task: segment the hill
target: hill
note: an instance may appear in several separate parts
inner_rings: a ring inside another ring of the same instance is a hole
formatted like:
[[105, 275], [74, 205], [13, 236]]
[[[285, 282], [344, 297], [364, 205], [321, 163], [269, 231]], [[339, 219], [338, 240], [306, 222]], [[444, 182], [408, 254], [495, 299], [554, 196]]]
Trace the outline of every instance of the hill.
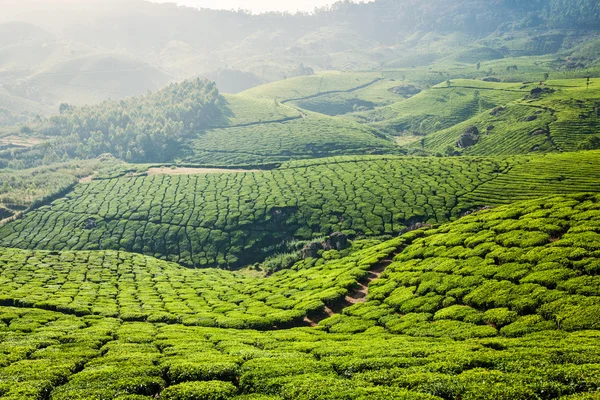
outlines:
[[130, 175], [95, 180], [88, 184], [78, 186], [65, 198], [27, 214], [21, 219], [0, 228], [0, 245], [8, 247], [57, 250], [115, 249], [142, 253], [197, 267], [217, 266], [233, 268], [262, 260], [293, 239], [311, 240], [339, 230], [351, 236], [396, 234], [417, 223], [437, 224], [456, 218], [465, 212], [482, 207], [553, 194], [598, 191], [598, 152], [583, 152], [539, 157], [521, 157], [504, 160], [493, 158], [468, 158], [348, 157], [288, 163], [276, 170], [222, 173], [201, 170], [191, 175]]
[[[307, 111], [301, 112], [293, 108], [281, 105], [277, 102], [259, 101], [244, 99], [246, 103], [256, 107], [255, 121], [238, 124], [232, 123], [226, 127], [207, 130], [186, 141], [180, 160], [186, 164], [223, 165], [254, 165], [266, 163], [274, 163], [297, 159], [328, 157], [339, 155], [389, 154], [398, 153], [397, 148], [393, 142], [376, 130], [350, 122]], [[258, 109], [259, 104], [264, 111], [275, 108], [275, 114], [289, 115], [285, 118], [273, 119], [274, 115], [265, 119], [259, 118], [263, 115]], [[241, 101], [237, 100], [232, 105], [233, 121], [245, 119], [236, 116], [242, 115]]]
[[[111, 251], [79, 252], [51, 252], [2, 249], [0, 327], [4, 340], [4, 357], [0, 372], [4, 396], [20, 399], [41, 399], [49, 393], [52, 399], [92, 398], [185, 399], [191, 396], [242, 399], [309, 399], [315, 397], [333, 399], [411, 399], [434, 400], [460, 398], [488, 400], [502, 398], [593, 399], [598, 388], [598, 305], [596, 217], [600, 196], [580, 194], [540, 199], [479, 212], [438, 228], [419, 230], [363, 250], [354, 247], [344, 258], [330, 252], [328, 260], [306, 260], [268, 278], [255, 278], [220, 270], [192, 270], [143, 256]], [[300, 325], [326, 311], [333, 314], [316, 327], [266, 331], [247, 330], [250, 326], [268, 330], [272, 323]], [[358, 296], [369, 281], [367, 299]]]
[[63, 40], [51, 33], [37, 26], [23, 22], [7, 22], [0, 25], [0, 72], [3, 76], [18, 78], [30, 75], [56, 64], [89, 54], [94, 49], [80, 43]]
[[[64, 102], [80, 104], [120, 98], [156, 89], [170, 81], [200, 77], [215, 80], [223, 92], [236, 93], [254, 85], [331, 70], [380, 73], [390, 69], [403, 69], [406, 75], [421, 74], [435, 85], [449, 78], [466, 78], [492, 71], [494, 75], [500, 74], [517, 59], [520, 69], [539, 72], [538, 77], [522, 77], [527, 81], [540, 79], [544, 72], [598, 68], [598, 56], [594, 50], [599, 26], [592, 16], [598, 11], [594, 0], [579, 1], [574, 5], [555, 0], [540, 0], [528, 6], [505, 0], [491, 4], [482, 0], [463, 0], [450, 4], [445, 0], [426, 3], [379, 0], [363, 4], [341, 2], [312, 14], [277, 14], [253, 15], [242, 12], [202, 10], [137, 0], [122, 2], [93, 0], [74, 7], [61, 0], [39, 2], [28, 0], [24, 2], [11, 1], [11, 7], [0, 18], [5, 30], [13, 31], [0, 47], [0, 85], [5, 84], [15, 95], [55, 107]], [[344, 99], [335, 99], [343, 109], [370, 105]], [[60, 86], [52, 85], [46, 74], [61, 74]], [[95, 68], [107, 66], [107, 62], [115, 67], [108, 70]], [[484, 68], [474, 71], [475, 64]]]
[[596, 223], [597, 206], [600, 199], [597, 195], [579, 195], [541, 199], [483, 211], [463, 218], [454, 223], [424, 232], [422, 238], [414, 241], [400, 254], [377, 281], [370, 285], [366, 303], [345, 309], [343, 314], [320, 323], [333, 332], [352, 332], [366, 329], [365, 314], [373, 326], [381, 322], [389, 331], [419, 336], [451, 336], [457, 338], [494, 336], [499, 333], [506, 336], [517, 336], [542, 330], [557, 329], [572, 331], [583, 329], [598, 329], [598, 282], [595, 258], [598, 246]]
[[[421, 147], [429, 150], [443, 152], [448, 146], [459, 147], [462, 153], [476, 155], [511, 154], [519, 154], [538, 151], [571, 151], [580, 148], [594, 148], [598, 139], [597, 134], [600, 124], [597, 107], [600, 102], [600, 94], [596, 80], [572, 80], [548, 81], [542, 86], [534, 85], [522, 85], [523, 90], [528, 89], [527, 95], [497, 108], [477, 115], [448, 129], [437, 132], [423, 139]], [[475, 127], [481, 134], [475, 141], [467, 145], [459, 142], [470, 127]], [[465, 82], [456, 82], [459, 88]]]
[[178, 154], [180, 142], [185, 135], [195, 130], [201, 130], [220, 123], [224, 116], [220, 104], [222, 99], [213, 83], [198, 79], [177, 84], [172, 84], [159, 91], [121, 101], [107, 101], [98, 105], [75, 107], [65, 104], [61, 105], [60, 113], [42, 122], [38, 128], [39, 132], [54, 139], [47, 143], [34, 147], [19, 156], [25, 158], [31, 158], [43, 148], [51, 147], [58, 158], [69, 157], [93, 158], [108, 152], [121, 160], [136, 161], [168, 161]]
[[141, 61], [127, 55], [109, 54], [92, 54], [58, 63], [14, 83], [7, 85], [10, 90], [25, 97], [44, 104], [55, 105], [62, 103], [71, 103], [77, 105], [89, 103], [97, 103], [107, 99], [117, 100], [128, 97], [142, 94], [150, 90], [156, 90], [166, 85], [171, 78], [163, 72]]

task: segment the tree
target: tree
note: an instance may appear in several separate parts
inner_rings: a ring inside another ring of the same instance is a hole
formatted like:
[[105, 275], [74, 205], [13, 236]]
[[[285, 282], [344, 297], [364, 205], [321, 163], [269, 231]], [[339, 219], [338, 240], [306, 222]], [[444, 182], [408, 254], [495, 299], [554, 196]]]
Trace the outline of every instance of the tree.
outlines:
[[65, 103], [61, 103], [59, 107], [59, 113], [62, 114], [72, 109], [72, 108], [69, 104]]

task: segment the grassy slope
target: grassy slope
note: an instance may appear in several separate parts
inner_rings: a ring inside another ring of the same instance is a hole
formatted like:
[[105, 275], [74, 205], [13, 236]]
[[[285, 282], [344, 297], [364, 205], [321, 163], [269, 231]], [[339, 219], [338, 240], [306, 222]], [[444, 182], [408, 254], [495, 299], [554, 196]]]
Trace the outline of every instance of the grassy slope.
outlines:
[[[225, 111], [226, 123], [222, 126], [199, 133], [185, 142], [183, 152], [180, 158], [185, 163], [216, 165], [225, 165], [256, 164], [286, 161], [292, 159], [322, 157], [349, 154], [371, 154], [394, 153], [398, 149], [393, 142], [371, 128], [329, 116], [300, 110], [290, 105], [265, 97], [254, 97], [246, 93], [237, 95], [225, 95]], [[332, 75], [338, 79], [337, 74]]]
[[486, 82], [470, 80], [451, 80], [451, 84], [443, 83], [403, 101], [384, 107], [369, 111], [352, 115], [352, 118], [360, 122], [368, 123], [375, 127], [392, 134], [399, 135], [417, 132], [421, 134], [428, 134], [441, 129], [451, 127], [485, 111], [523, 97], [529, 91], [521, 89], [522, 85], [502, 83], [491, 84]]
[[315, 75], [292, 78], [264, 85], [245, 91], [242, 94], [254, 97], [263, 98], [276, 99], [280, 101], [288, 101], [301, 99], [312, 96], [330, 92], [339, 92], [352, 90], [358, 87], [369, 84], [381, 78], [381, 74], [375, 72], [355, 73], [333, 72], [322, 72]]
[[245, 95], [230, 95], [226, 94], [222, 96], [225, 98], [224, 111], [227, 120], [227, 126], [236, 126], [257, 123], [263, 123], [280, 121], [292, 118], [298, 118], [302, 115], [299, 111], [291, 107], [283, 105], [273, 100], [253, 97]]
[[382, 80], [365, 87], [357, 90], [322, 95], [304, 100], [294, 101], [293, 104], [303, 109], [328, 115], [338, 115], [350, 113], [360, 110], [386, 106], [403, 100], [403, 97], [390, 91], [402, 83], [392, 79]]
[[[539, 157], [519, 157], [508, 160], [472, 158], [414, 158], [380, 157], [345, 158], [295, 162], [277, 170], [245, 173], [184, 176], [125, 177], [95, 181], [78, 187], [64, 199], [26, 215], [23, 219], [0, 228], [2, 246], [45, 249], [120, 249], [147, 254], [194, 266], [235, 266], [263, 259], [270, 252], [260, 250], [293, 238], [309, 238], [341, 230], [351, 235], [376, 235], [397, 233], [414, 222], [440, 223], [459, 216], [462, 212], [486, 205], [501, 204], [515, 198], [533, 198], [544, 194], [600, 191], [598, 171], [600, 157], [598, 151]], [[85, 221], [91, 218], [96, 221], [97, 226], [90, 230], [84, 229]]]

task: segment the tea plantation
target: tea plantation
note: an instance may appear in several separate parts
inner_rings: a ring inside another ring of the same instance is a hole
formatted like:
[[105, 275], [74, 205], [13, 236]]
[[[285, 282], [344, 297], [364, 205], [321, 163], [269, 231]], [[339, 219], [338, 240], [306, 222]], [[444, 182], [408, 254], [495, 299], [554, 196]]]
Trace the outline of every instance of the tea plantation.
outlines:
[[76, 315], [98, 315], [132, 321], [166, 322], [211, 327], [271, 329], [301, 324], [307, 314], [322, 310], [325, 304], [332, 304], [346, 296], [354, 285], [368, 274], [368, 270], [403, 246], [405, 239], [395, 240], [359, 251], [341, 259], [328, 262], [313, 260], [294, 269], [279, 272], [267, 278], [249, 276], [216, 269], [193, 270], [145, 256], [119, 252], [47, 252], [3, 249], [0, 262], [2, 263], [0, 299], [1, 304], [45, 309]]
[[[339, 259], [306, 260], [268, 278], [256, 278], [220, 270], [190, 270], [145, 256], [109, 251], [77, 252], [52, 252], [5, 249], [1, 250], [0, 363], [0, 396], [9, 399], [234, 399], [559, 399], [597, 399], [600, 382], [598, 248], [600, 195], [582, 194], [539, 199], [477, 212], [448, 225], [421, 229]], [[349, 306], [342, 297], [353, 293], [369, 271], [388, 264], [382, 276], [371, 283], [366, 301]], [[303, 325], [302, 318], [337, 307], [343, 312], [322, 321], [316, 328], [268, 329]]]
[[416, 223], [440, 223], [459, 217], [462, 213], [484, 206], [502, 204], [515, 198], [526, 199], [552, 194], [600, 191], [600, 158], [597, 151], [532, 157], [521, 157], [504, 160], [496, 158], [467, 158], [349, 157], [287, 163], [279, 169], [255, 172], [172, 176], [127, 176], [110, 179], [99, 179], [78, 187], [65, 198], [27, 214], [24, 218], [0, 227], [0, 245], [7, 247], [53, 250], [85, 250], [108, 249], [141, 253], [195, 267], [217, 266], [233, 268], [262, 260], [272, 252], [272, 247], [293, 239], [309, 239], [341, 231], [351, 236], [395, 234]]
[[[464, 154], [478, 155], [519, 154], [535, 152], [572, 151], [580, 148], [595, 149], [600, 127], [598, 108], [600, 101], [600, 88], [597, 80], [571, 79], [572, 80], [549, 81], [542, 86], [535, 84], [524, 85], [522, 88], [540, 92], [532, 96], [528, 90], [527, 95], [516, 100], [475, 116], [447, 129], [435, 133], [425, 138], [419, 146], [430, 150], [444, 152], [448, 146], [456, 146], [457, 142], [469, 127], [476, 127], [480, 133], [477, 142], [470, 146], [459, 149]], [[488, 90], [498, 91], [499, 87]]]
[[581, 195], [546, 198], [479, 212], [447, 225], [424, 232], [424, 237], [413, 240], [385, 271], [381, 278], [371, 284], [367, 303], [345, 308], [344, 313], [321, 323], [333, 332], [353, 332], [365, 330], [370, 326], [364, 320], [371, 320], [371, 326], [385, 326], [388, 331], [416, 336], [448, 336], [456, 338], [483, 337], [501, 335], [511, 337], [548, 329], [571, 331], [600, 328], [600, 279], [598, 275], [600, 240], [597, 223], [600, 212], [600, 195]]
[[[371, 128], [352, 122], [306, 111], [299, 117], [291, 117], [278, 121], [250, 123], [209, 130], [198, 134], [186, 141], [180, 157], [183, 163], [190, 163], [216, 165], [240, 165], [255, 164], [340, 155], [391, 154], [400, 153], [393, 142], [382, 134]], [[311, 135], [310, 132], [319, 132]]]

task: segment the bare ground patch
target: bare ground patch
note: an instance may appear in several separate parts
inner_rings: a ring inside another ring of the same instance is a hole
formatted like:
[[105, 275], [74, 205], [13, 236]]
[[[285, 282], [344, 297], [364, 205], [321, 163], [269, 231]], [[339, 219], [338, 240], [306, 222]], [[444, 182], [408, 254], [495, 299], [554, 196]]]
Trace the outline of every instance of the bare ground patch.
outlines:
[[148, 169], [148, 175], [183, 175], [200, 174], [223, 173], [232, 173], [255, 172], [262, 172], [259, 170], [233, 169], [219, 168], [177, 168], [164, 167], [160, 168], [152, 168]]
[[0, 145], [11, 145], [21, 147], [32, 147], [45, 141], [45, 139], [41, 138], [37, 138], [31, 137], [29, 138], [13, 136], [8, 136], [6, 137], [0, 138]]

